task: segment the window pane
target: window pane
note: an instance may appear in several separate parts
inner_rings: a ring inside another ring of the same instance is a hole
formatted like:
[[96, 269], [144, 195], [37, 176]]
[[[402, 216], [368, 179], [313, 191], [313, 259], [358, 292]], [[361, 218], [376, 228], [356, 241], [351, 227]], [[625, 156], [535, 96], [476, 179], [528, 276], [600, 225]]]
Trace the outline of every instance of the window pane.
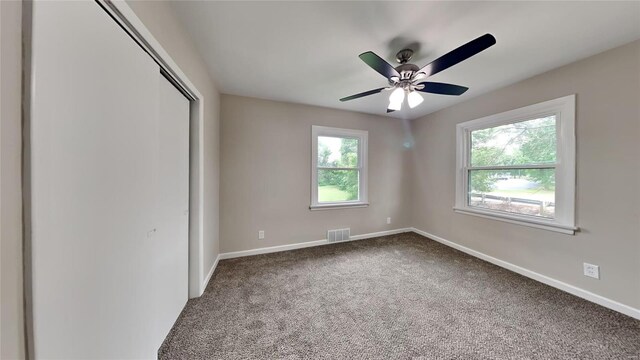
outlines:
[[556, 163], [556, 117], [552, 116], [494, 127], [471, 132], [471, 166], [523, 165], [541, 163]]
[[555, 213], [555, 169], [516, 169], [512, 170], [469, 170], [469, 190], [468, 205], [471, 206], [513, 213], [530, 215], [549, 218], [553, 218]]
[[334, 137], [318, 136], [318, 167], [331, 167], [354, 168], [358, 167], [358, 145], [359, 140], [356, 138], [348, 138]]
[[359, 170], [336, 170], [318, 169], [318, 202], [330, 202], [351, 201], [359, 199]]

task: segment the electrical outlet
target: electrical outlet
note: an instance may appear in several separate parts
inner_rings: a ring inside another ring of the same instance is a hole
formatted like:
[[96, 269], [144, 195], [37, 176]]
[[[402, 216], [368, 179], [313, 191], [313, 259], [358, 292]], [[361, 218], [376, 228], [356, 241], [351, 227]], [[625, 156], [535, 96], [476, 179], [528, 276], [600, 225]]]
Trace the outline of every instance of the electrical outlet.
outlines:
[[591, 264], [585, 263], [583, 263], [583, 265], [584, 275], [590, 277], [597, 279], [600, 279], [599, 266]]
[[391, 217], [387, 217], [386, 222], [387, 224], [391, 224]]
[[261, 229], [258, 233], [258, 239], [264, 239], [265, 237], [265, 232], [262, 230]]

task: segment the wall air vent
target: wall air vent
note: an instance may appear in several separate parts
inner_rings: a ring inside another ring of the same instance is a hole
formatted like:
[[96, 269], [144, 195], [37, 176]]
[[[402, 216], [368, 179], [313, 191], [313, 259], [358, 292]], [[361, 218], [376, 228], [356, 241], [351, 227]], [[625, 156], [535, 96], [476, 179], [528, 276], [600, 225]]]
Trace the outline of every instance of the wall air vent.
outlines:
[[335, 242], [349, 240], [350, 238], [350, 228], [344, 228], [346, 229], [342, 229], [328, 230], [327, 237], [328, 242]]

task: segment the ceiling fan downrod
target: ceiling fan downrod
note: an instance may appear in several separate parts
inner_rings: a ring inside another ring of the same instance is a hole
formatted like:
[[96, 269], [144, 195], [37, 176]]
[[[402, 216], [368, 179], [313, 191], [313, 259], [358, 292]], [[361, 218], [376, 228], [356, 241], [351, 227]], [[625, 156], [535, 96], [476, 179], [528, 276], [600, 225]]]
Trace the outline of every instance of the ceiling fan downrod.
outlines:
[[412, 57], [414, 53], [414, 51], [410, 49], [404, 49], [399, 51], [396, 55], [396, 59], [400, 64], [404, 64], [408, 62]]

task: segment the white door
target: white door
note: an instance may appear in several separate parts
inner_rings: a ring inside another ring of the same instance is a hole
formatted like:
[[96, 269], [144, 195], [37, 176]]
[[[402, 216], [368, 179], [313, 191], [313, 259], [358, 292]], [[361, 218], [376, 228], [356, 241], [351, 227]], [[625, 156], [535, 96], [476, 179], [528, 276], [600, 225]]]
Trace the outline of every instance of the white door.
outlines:
[[159, 66], [94, 2], [59, 2], [35, 1], [33, 5], [32, 53], [31, 144], [30, 164], [31, 178], [33, 335], [35, 358], [84, 359], [150, 359], [156, 357], [158, 347], [187, 297], [187, 261], [186, 226], [188, 159], [188, 105], [169, 91], [159, 73]]
[[189, 101], [166, 79], [158, 73], [159, 79], [158, 147], [158, 228], [154, 254], [159, 254], [154, 259], [155, 278], [158, 282], [156, 288], [156, 296], [163, 301], [158, 303], [157, 332], [156, 338], [164, 340], [188, 299], [188, 255], [189, 251], [188, 236], [189, 182]]

